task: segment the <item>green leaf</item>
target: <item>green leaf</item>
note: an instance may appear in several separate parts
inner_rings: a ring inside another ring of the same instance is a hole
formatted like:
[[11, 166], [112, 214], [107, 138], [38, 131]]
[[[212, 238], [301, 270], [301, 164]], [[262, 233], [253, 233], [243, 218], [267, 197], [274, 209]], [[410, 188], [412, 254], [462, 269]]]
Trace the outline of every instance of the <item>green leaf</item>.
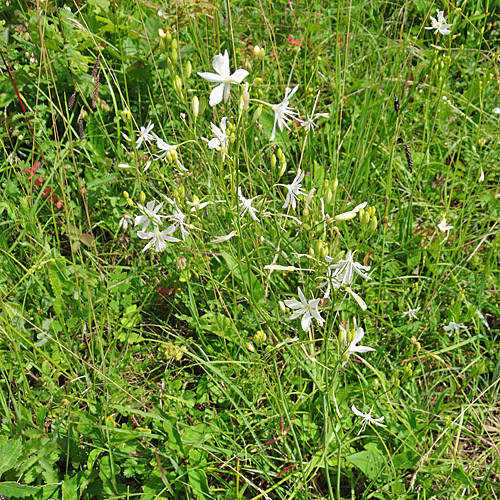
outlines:
[[39, 488], [20, 484], [15, 482], [2, 482], [0, 485], [0, 495], [11, 498], [18, 498], [33, 497], [39, 490]]
[[13, 468], [14, 467], [22, 449], [20, 440], [9, 440], [6, 444], [2, 444], [0, 448], [0, 476], [5, 472]]
[[383, 455], [373, 450], [368, 451], [364, 451], [348, 456], [347, 459], [350, 462], [363, 472], [368, 478], [373, 479], [377, 478], [380, 474], [386, 464], [386, 461]]
[[206, 474], [203, 470], [191, 469], [188, 471], [189, 483], [193, 492], [194, 496], [199, 500], [207, 500], [211, 498], [208, 486]]
[[106, 14], [109, 10], [109, 6], [110, 4], [109, 0], [88, 0], [88, 5], [96, 8], [96, 13], [101, 12], [101, 8]]

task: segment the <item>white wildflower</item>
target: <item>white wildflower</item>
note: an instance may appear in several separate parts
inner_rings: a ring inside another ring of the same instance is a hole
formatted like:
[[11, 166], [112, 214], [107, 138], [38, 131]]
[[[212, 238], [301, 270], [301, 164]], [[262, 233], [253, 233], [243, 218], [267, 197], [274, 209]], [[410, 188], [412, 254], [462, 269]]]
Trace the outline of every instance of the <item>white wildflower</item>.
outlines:
[[321, 299], [320, 298], [307, 301], [303, 293], [299, 287], [298, 289], [299, 300], [293, 299], [285, 300], [284, 302], [286, 306], [297, 310], [291, 315], [290, 320], [292, 320], [302, 316], [301, 323], [302, 328], [304, 331], [308, 331], [313, 317], [321, 327], [324, 323], [324, 320], [321, 316], [318, 310], [318, 306]]
[[213, 60], [212, 65], [216, 73], [202, 72], [198, 72], [198, 75], [210, 82], [219, 83], [211, 92], [209, 102], [212, 107], [220, 103], [222, 100], [227, 101], [230, 95], [230, 88], [231, 84], [238, 84], [242, 82], [245, 77], [250, 73], [243, 69], [237, 69], [231, 76], [229, 56], [226, 49], [224, 55], [220, 54], [216, 55]]
[[257, 216], [255, 212], [255, 210], [252, 206], [252, 199], [246, 199], [242, 194], [241, 187], [242, 186], [238, 187], [238, 195], [240, 199], [240, 203], [239, 205], [241, 209], [240, 217], [241, 216], [242, 217], [246, 214], [247, 210], [252, 219], [256, 221], [256, 222], [260, 222], [260, 220]]
[[453, 226], [449, 225], [447, 225], [447, 222], [445, 217], [444, 216], [442, 220], [437, 226], [437, 227], [439, 231], [448, 233], [452, 228], [453, 230]]
[[141, 215], [136, 216], [134, 221], [134, 225], [137, 226], [143, 223], [142, 231], [146, 230], [151, 222], [156, 226], [160, 225], [162, 216], [158, 215], [158, 211], [163, 207], [163, 201], [157, 205], [155, 200], [152, 200], [146, 204], [146, 206], [139, 204], [138, 205]]
[[132, 225], [132, 220], [130, 216], [126, 214], [124, 214], [120, 220], [119, 223], [119, 229], [123, 229], [125, 231], [127, 230], [129, 225]]
[[457, 333], [462, 329], [467, 329], [467, 327], [462, 323], [458, 323], [451, 321], [450, 321], [448, 325], [443, 327], [444, 331], [445, 331], [450, 335]]
[[341, 342], [348, 345], [347, 349], [344, 353], [344, 360], [341, 366], [345, 366], [347, 363], [351, 354], [356, 353], [364, 353], [366, 352], [375, 351], [375, 349], [370, 347], [361, 345], [356, 345], [361, 341], [365, 334], [363, 328], [357, 328], [354, 334], [353, 340], [350, 342], [348, 342], [348, 337], [347, 332], [341, 324], [340, 328], [341, 332], [340, 336]]
[[289, 101], [296, 92], [300, 86], [296, 85], [293, 90], [287, 87], [284, 100], [280, 103], [272, 106], [275, 116], [274, 123], [270, 140], [273, 141], [275, 137], [276, 126], [277, 124], [281, 132], [285, 126], [289, 131], [288, 121], [297, 118], [297, 112], [293, 108], [289, 107]]
[[233, 231], [229, 233], [229, 234], [217, 237], [212, 240], [211, 239], [211, 243], [221, 243], [229, 240], [235, 236], [237, 235], [236, 231]]
[[[329, 275], [342, 286], [351, 284], [355, 273], [367, 280], [371, 280], [371, 277], [363, 272], [363, 270], [369, 271], [372, 267], [366, 266], [354, 261], [353, 260], [351, 251], [348, 251], [345, 259], [342, 259], [328, 267]], [[333, 258], [326, 256], [325, 260], [328, 262], [333, 262]]]
[[306, 173], [299, 168], [295, 177], [291, 184], [287, 185], [281, 184], [275, 184], [281, 186], [286, 187], [288, 191], [286, 197], [283, 209], [286, 209], [290, 204], [295, 211], [296, 207], [299, 194], [300, 195], [306, 194], [302, 189], [302, 181]]
[[419, 310], [420, 312], [421, 307], [418, 307], [414, 309], [409, 309], [409, 310], [402, 313], [402, 318], [406, 317], [407, 315], [410, 319], [414, 319], [418, 320], [418, 318], [416, 314]]
[[140, 129], [139, 136], [136, 141], [136, 149], [138, 149], [142, 144], [144, 142], [150, 143], [155, 137], [154, 133], [150, 133], [154, 127], [154, 123], [150, 121], [146, 127], [142, 127], [141, 125]]
[[435, 30], [434, 34], [440, 33], [443, 35], [447, 35], [451, 33], [451, 30], [447, 29], [453, 25], [451, 24], [447, 24], [444, 15], [444, 11], [437, 11], [437, 19], [431, 16], [430, 18], [431, 20], [432, 26], [428, 27], [425, 27], [425, 29], [430, 30], [434, 29]]
[[375, 419], [371, 416], [372, 410], [367, 414], [360, 411], [356, 408], [354, 403], [351, 408], [354, 414], [358, 416], [363, 418], [362, 425], [358, 435], [362, 433], [366, 429], [367, 424], [380, 426], [381, 427], [386, 427], [386, 425], [382, 423], [384, 420], [384, 416]]
[[227, 127], [226, 123], [227, 121], [227, 117], [222, 117], [220, 124], [220, 128], [215, 125], [216, 124], [211, 123], [211, 130], [215, 137], [210, 140], [207, 145], [211, 149], [215, 149], [222, 152], [224, 158], [227, 151], [229, 143], [229, 139], [226, 133]]
[[312, 130], [317, 126], [315, 122], [313, 121], [321, 117], [328, 118], [329, 118], [329, 114], [327, 113], [317, 113], [312, 116], [312, 117], [308, 118], [304, 121], [301, 122], [301, 126], [307, 131]]
[[166, 242], [174, 242], [181, 241], [177, 238], [169, 236], [175, 229], [175, 226], [171, 226], [165, 230], [161, 231], [156, 225], [153, 231], [149, 232], [143, 231], [138, 231], [137, 236], [142, 239], [150, 239], [150, 242], [142, 249], [145, 251], [153, 246], [157, 252], [163, 252], [166, 248]]

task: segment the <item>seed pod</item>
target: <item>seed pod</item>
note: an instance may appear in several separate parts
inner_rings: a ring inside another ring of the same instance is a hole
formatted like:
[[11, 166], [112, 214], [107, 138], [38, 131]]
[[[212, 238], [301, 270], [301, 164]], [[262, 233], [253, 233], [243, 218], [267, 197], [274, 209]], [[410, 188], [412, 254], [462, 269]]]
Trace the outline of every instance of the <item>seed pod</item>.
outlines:
[[413, 162], [411, 151], [408, 145], [406, 143], [405, 145], [405, 151], [408, 167], [411, 172], [412, 170], [414, 165]]

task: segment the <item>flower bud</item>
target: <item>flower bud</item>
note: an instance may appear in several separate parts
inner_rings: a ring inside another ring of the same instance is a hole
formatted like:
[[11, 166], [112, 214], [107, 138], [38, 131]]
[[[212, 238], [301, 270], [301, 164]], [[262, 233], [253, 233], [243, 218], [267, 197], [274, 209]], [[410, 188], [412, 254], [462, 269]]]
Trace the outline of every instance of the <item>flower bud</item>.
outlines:
[[281, 165], [279, 173], [279, 177], [281, 178], [285, 172], [287, 167], [287, 164], [285, 160]]
[[[174, 148], [173, 147], [170, 151], [170, 155], [171, 155], [173, 161], [177, 161], [178, 157], [177, 150]], [[182, 185], [181, 187], [183, 187]]]
[[178, 43], [177, 39], [173, 39], [171, 43], [171, 48], [176, 51], [178, 47]]
[[333, 198], [333, 193], [331, 189], [328, 189], [326, 193], [326, 195], [325, 200], [326, 204], [330, 204]]
[[139, 201], [140, 199], [141, 204], [144, 204], [146, 200], [146, 194], [142, 191], [141, 190], [139, 197]]
[[328, 254], [328, 249], [326, 244], [323, 244], [320, 249], [320, 251], [319, 253], [321, 258], [324, 259]]
[[259, 59], [262, 60], [265, 58], [266, 54], [266, 52], [264, 48], [261, 48], [259, 52]]
[[186, 79], [189, 79], [192, 73], [192, 64], [190, 60], [188, 60], [185, 65], [184, 71], [184, 75]]
[[167, 57], [167, 65], [168, 69], [172, 72], [174, 72], [174, 67], [172, 62], [170, 58], [171, 57]]
[[183, 83], [181, 79], [178, 75], [176, 75], [173, 83], [174, 89], [178, 95], [182, 98], [183, 92]]
[[277, 152], [277, 156], [280, 162], [280, 165], [284, 160], [285, 158], [283, 153], [281, 149], [282, 148], [278, 148]]
[[311, 246], [308, 251], [309, 255], [313, 257], [314, 257], [315, 253], [313, 248]]
[[320, 253], [322, 247], [322, 243], [324, 243], [320, 240], [317, 240], [315, 246], [315, 253], [318, 254]]
[[132, 207], [133, 205], [134, 207], [134, 203], [132, 199], [130, 198], [126, 198], [126, 201], [128, 205]]
[[171, 152], [170, 151], [166, 153], [165, 158], [166, 159], [168, 163], [172, 163], [173, 159]]
[[253, 338], [254, 341], [257, 346], [260, 346], [266, 342], [267, 342], [267, 337], [264, 331], [262, 330], [260, 330], [256, 332]]
[[121, 116], [124, 121], [128, 121], [130, 120], [132, 116], [130, 110], [128, 109], [123, 109], [121, 112]]
[[255, 58], [259, 58], [260, 54], [260, 48], [257, 44], [256, 46], [254, 46], [253, 50], [253, 54]]
[[373, 232], [374, 231], [377, 229], [378, 223], [377, 219], [374, 215], [370, 220], [370, 228]]
[[166, 35], [165, 31], [161, 28], [159, 28], [158, 31], [159, 36], [161, 39], [165, 39], [167, 35]]
[[352, 219], [356, 217], [357, 213], [357, 212], [352, 211], [348, 211], [348, 212], [343, 213], [335, 216], [334, 219], [337, 221], [344, 221]]
[[130, 198], [130, 196], [128, 192], [127, 191], [123, 191], [123, 197], [126, 199]]
[[175, 63], [177, 60], [178, 56], [177, 49], [173, 49], [172, 47], [171, 51], [171, 55], [170, 56], [173, 63]]
[[286, 307], [283, 301], [280, 300], [279, 302], [279, 306], [282, 312], [285, 313], [286, 313]]
[[170, 32], [171, 31], [167, 31], [166, 33], [166, 37], [165, 38], [166, 42], [170, 44], [170, 43], [172, 40], [172, 36]]
[[277, 162], [276, 157], [274, 154], [272, 154], [270, 162], [271, 164], [271, 168], [275, 168]]
[[200, 105], [199, 98], [196, 96], [194, 96], [191, 103], [191, 107], [192, 113], [195, 119], [196, 120], [199, 115]]
[[338, 180], [339, 179], [335, 178], [332, 184], [332, 190], [334, 193], [337, 189], [338, 185]]
[[248, 110], [249, 108], [249, 103], [250, 95], [248, 91], [249, 84], [245, 83], [240, 99], [240, 109], [244, 110]]
[[263, 81], [263, 79], [259, 77], [258, 77], [254, 78], [254, 79], [252, 83], [253, 86], [257, 86], [262, 85]]
[[262, 105], [260, 105], [256, 110], [254, 113], [252, 120], [255, 122], [258, 121], [262, 113], [263, 109]]
[[247, 341], [246, 346], [248, 350], [249, 351], [253, 353], [255, 352], [255, 349], [252, 343]]

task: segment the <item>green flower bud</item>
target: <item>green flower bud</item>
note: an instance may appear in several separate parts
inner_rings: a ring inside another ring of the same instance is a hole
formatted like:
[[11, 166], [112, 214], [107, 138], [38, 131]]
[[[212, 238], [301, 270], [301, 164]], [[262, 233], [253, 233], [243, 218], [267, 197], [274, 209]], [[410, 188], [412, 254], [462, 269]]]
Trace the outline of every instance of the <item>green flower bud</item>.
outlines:
[[166, 153], [165, 158], [166, 159], [168, 163], [172, 163], [173, 160], [171, 152], [167, 152], [169, 153]]
[[129, 109], [125, 109], [121, 111], [121, 116], [124, 121], [128, 121], [130, 120], [132, 116], [130, 111]]
[[333, 198], [333, 193], [331, 189], [328, 189], [326, 193], [326, 195], [325, 200], [326, 204], [330, 204]]
[[286, 313], [286, 307], [283, 301], [280, 300], [279, 302], [279, 306], [282, 312], [285, 313]]
[[313, 248], [311, 247], [310, 247], [308, 252], [310, 256], [313, 256], [314, 258], [315, 253]]
[[280, 179], [286, 171], [287, 165], [287, 163], [285, 162], [283, 162], [280, 168], [279, 175]]
[[158, 32], [159, 36], [161, 39], [165, 39], [167, 35], [166, 35], [165, 31], [161, 28], [157, 30], [159, 31]]
[[271, 168], [275, 169], [274, 168], [276, 167], [277, 159], [276, 161], [276, 156], [273, 154], [272, 154], [270, 162], [271, 164]]
[[254, 341], [257, 346], [260, 346], [266, 342], [267, 342], [267, 337], [264, 331], [262, 330], [260, 330], [256, 332], [253, 338]]
[[253, 86], [257, 86], [262, 85], [263, 81], [263, 79], [259, 77], [257, 77], [253, 80], [252, 84]]
[[128, 192], [127, 191], [123, 191], [123, 197], [126, 199], [130, 198], [130, 196]]
[[184, 75], [186, 79], [189, 79], [192, 73], [192, 64], [190, 60], [188, 60], [185, 65], [184, 71]]
[[146, 194], [142, 191], [141, 190], [139, 197], [139, 201], [140, 199], [141, 204], [144, 204], [146, 200]]
[[182, 98], [183, 96], [183, 83], [181, 78], [177, 75], [176, 75], [174, 79], [173, 85], [174, 89], [178, 95]]
[[257, 44], [256, 46], [254, 46], [253, 50], [253, 54], [255, 58], [258, 58], [260, 54], [260, 48]]
[[177, 60], [178, 56], [177, 49], [171, 49], [171, 53], [170, 56], [173, 63], [175, 63]]
[[191, 103], [191, 108], [193, 115], [195, 119], [196, 120], [199, 115], [200, 104], [199, 99], [197, 96], [194, 96]]
[[249, 351], [253, 353], [255, 352], [255, 349], [252, 343], [253, 342], [248, 342], [247, 341], [246, 346], [248, 350]]
[[261, 48], [259, 52], [259, 59], [262, 60], [265, 58], [266, 54], [266, 52], [264, 48]]
[[377, 219], [374, 215], [370, 220], [370, 228], [373, 232], [374, 231], [377, 229], [378, 223]]
[[339, 179], [335, 178], [332, 184], [332, 190], [334, 193], [337, 189], [338, 185], [338, 180]]
[[175, 50], [176, 51], [178, 47], [178, 43], [177, 39], [173, 39], [171, 42], [171, 46], [172, 50]]
[[132, 199], [130, 198], [126, 198], [126, 201], [129, 206], [134, 206], [134, 203]]
[[260, 105], [256, 110], [254, 113], [252, 120], [255, 122], [258, 121], [262, 113], [263, 109], [262, 105]]
[[169, 70], [173, 73], [174, 71], [174, 67], [172, 62], [170, 58], [168, 56], [167, 59], [167, 66]]
[[167, 31], [166, 33], [166, 37], [165, 38], [166, 42], [170, 44], [172, 40], [172, 36], [170, 32], [171, 31]]

